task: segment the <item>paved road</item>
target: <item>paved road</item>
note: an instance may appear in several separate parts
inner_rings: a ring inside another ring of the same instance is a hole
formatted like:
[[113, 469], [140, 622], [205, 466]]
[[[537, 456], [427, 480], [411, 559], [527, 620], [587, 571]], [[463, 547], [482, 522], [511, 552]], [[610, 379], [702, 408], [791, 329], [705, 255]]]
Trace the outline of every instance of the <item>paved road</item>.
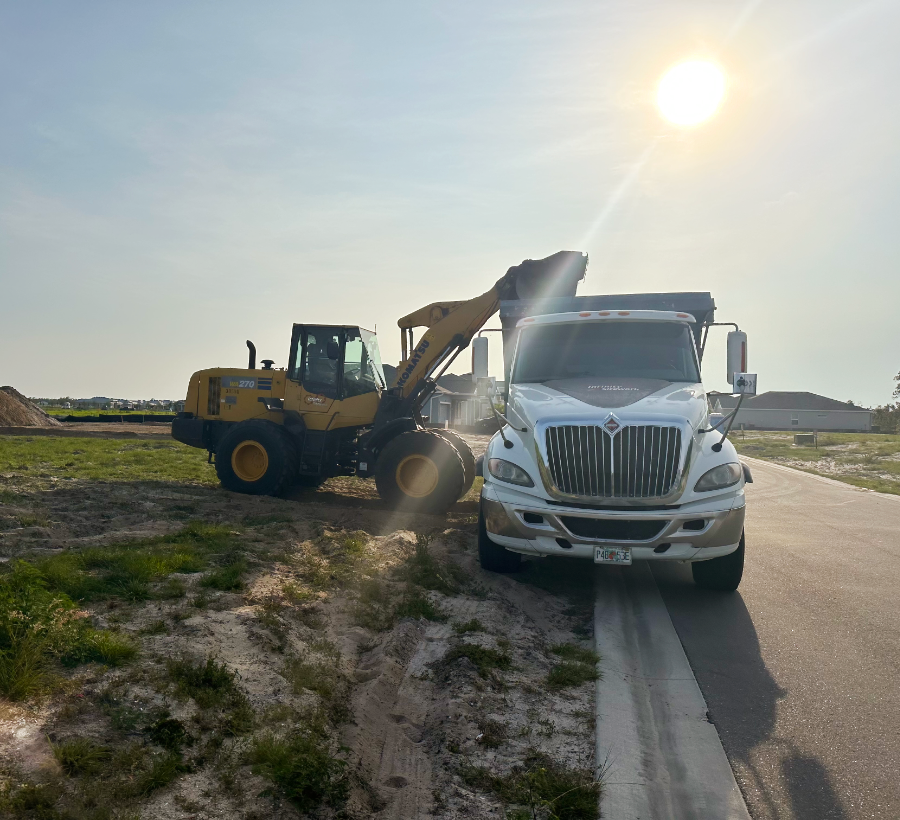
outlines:
[[654, 575], [704, 696], [754, 820], [895, 820], [900, 814], [900, 499], [885, 497], [755, 461], [751, 465], [756, 483], [748, 487], [747, 566], [739, 594], [723, 596], [698, 590], [690, 581], [690, 569], [677, 565], [656, 565]]

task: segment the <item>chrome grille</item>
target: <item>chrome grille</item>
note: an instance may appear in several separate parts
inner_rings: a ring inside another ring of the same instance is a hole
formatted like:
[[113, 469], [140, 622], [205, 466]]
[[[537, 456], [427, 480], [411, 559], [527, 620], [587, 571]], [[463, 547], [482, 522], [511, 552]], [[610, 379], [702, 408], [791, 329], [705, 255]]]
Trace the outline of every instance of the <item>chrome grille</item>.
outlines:
[[593, 425], [561, 425], [546, 428], [547, 465], [554, 487], [563, 494], [591, 498], [644, 498], [663, 497], [672, 491], [678, 476], [681, 452], [681, 429], [673, 426], [625, 426], [611, 436], [601, 427]]

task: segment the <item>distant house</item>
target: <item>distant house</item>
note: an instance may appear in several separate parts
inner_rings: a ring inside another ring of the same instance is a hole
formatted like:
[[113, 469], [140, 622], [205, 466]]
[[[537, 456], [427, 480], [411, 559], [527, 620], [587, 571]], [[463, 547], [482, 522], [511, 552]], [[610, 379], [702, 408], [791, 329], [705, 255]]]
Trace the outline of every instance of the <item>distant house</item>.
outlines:
[[[734, 428], [769, 430], [827, 431], [866, 432], [871, 431], [873, 411], [809, 392], [770, 391], [754, 397], [745, 399], [734, 421]], [[720, 396], [713, 408], [726, 413], [736, 407], [737, 397]]]
[[476, 395], [476, 386], [471, 374], [458, 375], [446, 374], [438, 380], [435, 391], [422, 407], [422, 415], [427, 416], [430, 423], [442, 426], [447, 422], [450, 427], [469, 426], [473, 425], [478, 421], [491, 415], [491, 402], [488, 397]]

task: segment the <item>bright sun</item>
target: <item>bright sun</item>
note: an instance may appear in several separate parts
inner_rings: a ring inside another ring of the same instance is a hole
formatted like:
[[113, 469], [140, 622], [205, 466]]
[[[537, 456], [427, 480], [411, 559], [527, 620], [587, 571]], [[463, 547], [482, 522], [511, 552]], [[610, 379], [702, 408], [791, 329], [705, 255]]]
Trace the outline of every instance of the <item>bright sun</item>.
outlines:
[[695, 125], [707, 119], [715, 113], [724, 95], [725, 79], [723, 73], [715, 64], [704, 61], [689, 61], [677, 65], [668, 70], [661, 80], [657, 91], [657, 102], [663, 116], [671, 122], [680, 125]]

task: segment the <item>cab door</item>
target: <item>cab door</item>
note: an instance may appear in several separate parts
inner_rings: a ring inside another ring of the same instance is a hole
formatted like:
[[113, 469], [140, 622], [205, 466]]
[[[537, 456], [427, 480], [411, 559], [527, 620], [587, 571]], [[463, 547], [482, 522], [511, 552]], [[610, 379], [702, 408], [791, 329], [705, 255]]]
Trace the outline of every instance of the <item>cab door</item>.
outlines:
[[327, 326], [295, 325], [292, 340], [287, 383], [285, 391], [285, 409], [295, 410], [304, 416], [309, 429], [325, 429], [328, 425], [334, 403], [339, 397], [342, 371], [341, 363], [343, 358], [343, 335], [341, 327]]

